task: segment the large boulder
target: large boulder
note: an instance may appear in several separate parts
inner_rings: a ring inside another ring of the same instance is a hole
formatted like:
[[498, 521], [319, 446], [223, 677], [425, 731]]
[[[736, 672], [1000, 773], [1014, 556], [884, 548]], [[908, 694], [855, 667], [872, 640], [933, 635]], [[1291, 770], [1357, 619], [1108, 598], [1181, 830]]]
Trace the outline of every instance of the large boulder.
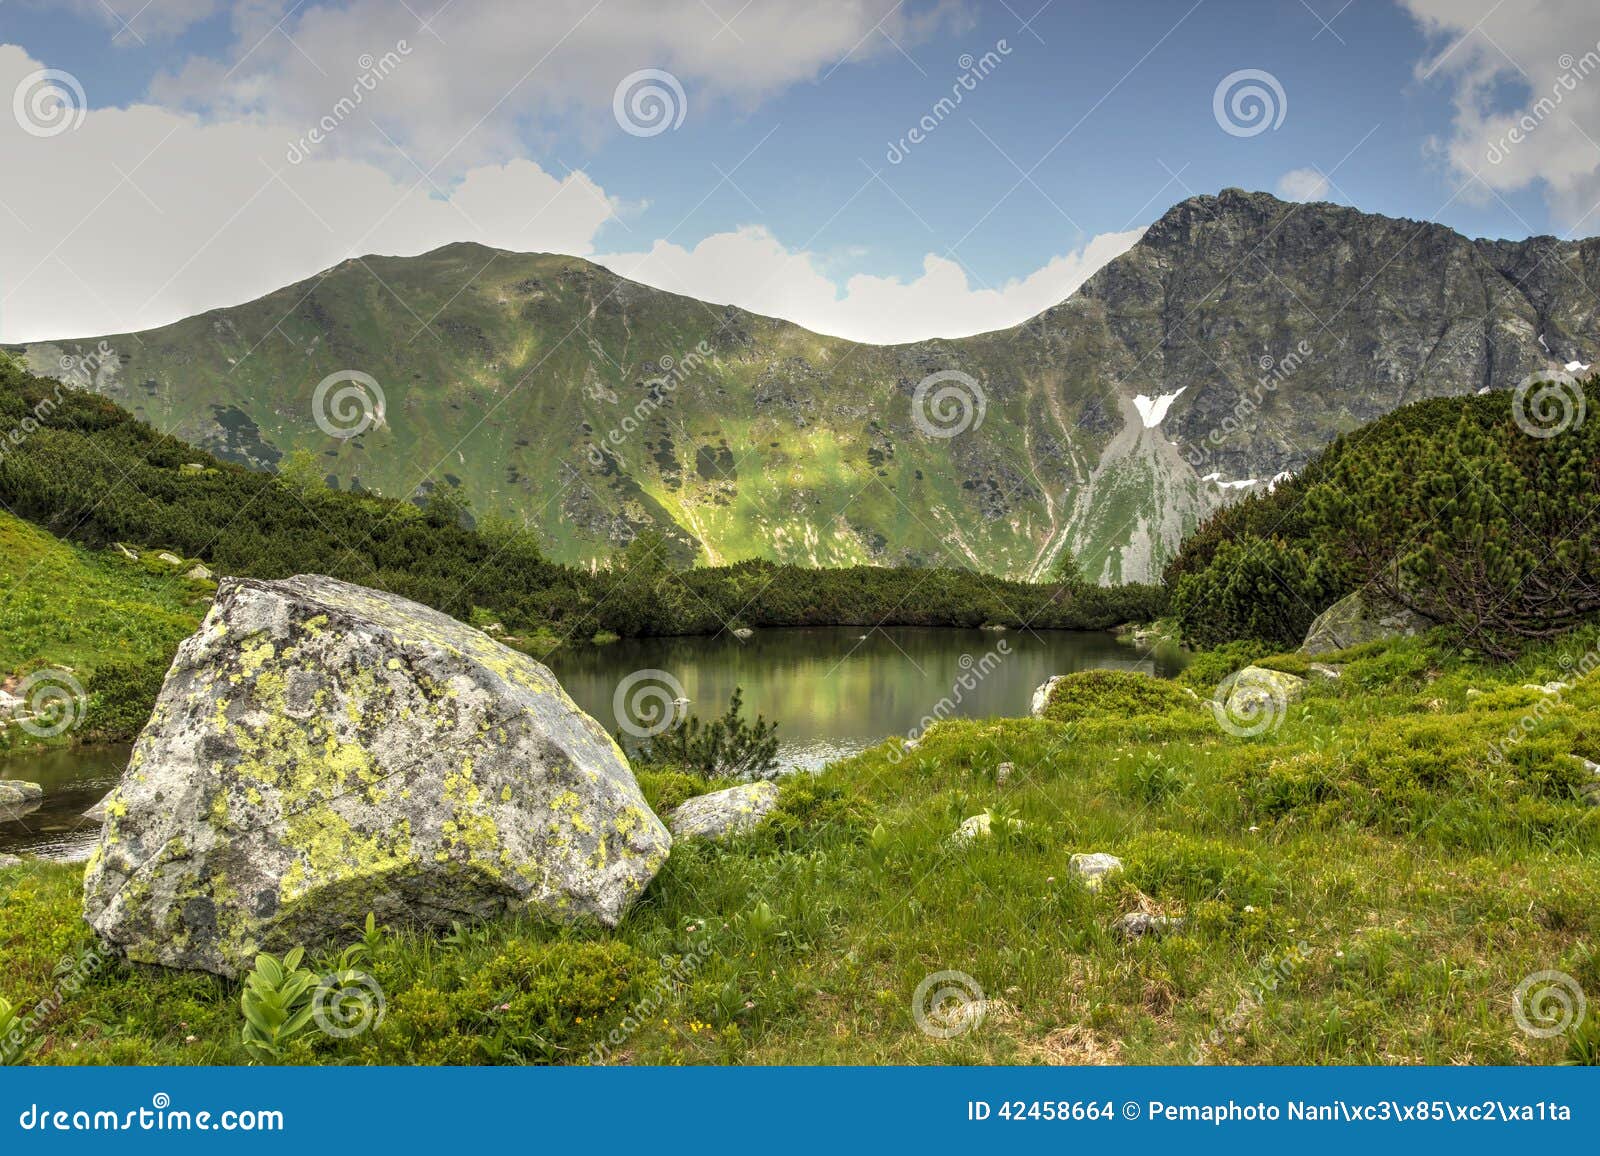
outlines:
[[646, 804], [621, 750], [599, 724], [578, 709], [545, 666], [446, 616], [400, 597], [322, 577], [301, 576], [280, 582], [224, 578], [200, 631], [181, 644], [152, 716], [107, 807], [105, 825], [85, 877], [84, 915], [104, 940], [132, 960], [235, 975], [259, 952], [342, 939], [370, 910], [379, 920], [433, 926], [521, 911], [614, 924], [667, 858], [671, 837]]
[[1435, 623], [1371, 590], [1354, 592], [1330, 606], [1315, 618], [1300, 649], [1301, 653], [1312, 656], [1330, 653], [1369, 642], [1414, 635], [1430, 630]]

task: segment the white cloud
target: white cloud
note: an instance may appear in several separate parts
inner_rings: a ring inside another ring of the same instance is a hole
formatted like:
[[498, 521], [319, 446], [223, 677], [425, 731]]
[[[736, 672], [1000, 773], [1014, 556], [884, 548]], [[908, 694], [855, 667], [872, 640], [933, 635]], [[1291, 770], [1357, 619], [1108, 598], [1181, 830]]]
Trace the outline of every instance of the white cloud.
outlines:
[[864, 275], [852, 276], [841, 289], [818, 269], [818, 255], [788, 249], [763, 226], [747, 226], [735, 231], [712, 235], [691, 248], [660, 241], [644, 252], [597, 255], [596, 260], [624, 276], [667, 290], [789, 319], [815, 331], [871, 343], [899, 343], [935, 336], [955, 337], [1007, 327], [1021, 322], [1068, 297], [1088, 276], [1136, 242], [1143, 230], [1098, 235], [1080, 249], [1058, 257], [1030, 275], [995, 288], [975, 287], [961, 265], [931, 253], [924, 258], [922, 275], [910, 280]]
[[1314, 167], [1308, 167], [1289, 171], [1279, 178], [1276, 188], [1278, 195], [1286, 200], [1308, 202], [1325, 199], [1329, 189], [1329, 181], [1323, 173]]
[[[503, 249], [587, 255], [648, 284], [796, 321], [818, 331], [876, 343], [961, 335], [1014, 325], [1065, 298], [1091, 273], [1136, 241], [1139, 231], [1099, 236], [1024, 277], [993, 288], [977, 284], [957, 262], [930, 254], [912, 279], [856, 274], [842, 286], [826, 274], [828, 255], [788, 249], [766, 228], [751, 226], [708, 236], [690, 248], [663, 242], [596, 258], [594, 240], [603, 225], [629, 208], [580, 171], [555, 176], [525, 156], [529, 121], [580, 109], [609, 120], [618, 61], [663, 64], [682, 73], [691, 100], [749, 101], [888, 43], [873, 27], [908, 41], [926, 30], [928, 21], [961, 19], [959, 7], [943, 2], [929, 16], [911, 17], [889, 0], [825, 0], [826, 12], [799, 23], [776, 0], [755, 0], [723, 31], [699, 0], [650, 5], [608, 3], [587, 16], [580, 0], [544, 4], [538, 21], [508, 0], [448, 6], [436, 41], [396, 4], [357, 0], [342, 9], [295, 9], [282, 27], [295, 41], [270, 33], [284, 6], [262, 0], [233, 9], [242, 67], [195, 60], [155, 87], [173, 101], [91, 108], [71, 131], [41, 136], [0, 115], [0, 172], [49, 174], [49, 179], [4, 182], [0, 192], [0, 339], [13, 342], [138, 330], [259, 296], [357, 255], [419, 253], [455, 240], [474, 240]], [[381, 55], [409, 35], [407, 51], [353, 110], [337, 106], [362, 53]], [[159, 0], [140, 17], [143, 34], [180, 29], [214, 10], [212, 0]], [[45, 66], [20, 48], [0, 44], [0, 95]], [[349, 65], [341, 76], [318, 77], [311, 56]], [[297, 147], [324, 116], [332, 122], [324, 142]], [[457, 148], [459, 126], [481, 122], [482, 129]], [[543, 55], [570, 28], [560, 52]]]
[[[415, 254], [455, 240], [475, 240], [505, 248], [587, 254], [596, 232], [618, 207], [584, 173], [555, 178], [527, 159], [475, 167], [444, 197], [414, 175], [408, 181], [362, 160], [317, 156], [297, 166], [285, 162], [286, 127], [262, 122], [203, 123], [194, 115], [140, 104], [126, 109], [92, 109], [77, 128], [48, 138], [27, 134], [8, 116], [0, 117], [0, 172], [49, 174], [49, 179], [7, 181], [0, 191], [0, 338], [13, 341], [136, 330], [263, 294], [353, 256], [371, 253]], [[0, 46], [0, 94], [9, 92], [40, 65], [16, 47]]]
[[1436, 51], [1417, 66], [1419, 78], [1452, 83], [1453, 118], [1449, 134], [1436, 143], [1459, 181], [1482, 180], [1475, 188], [1479, 196], [1510, 192], [1540, 184], [1556, 217], [1573, 226], [1587, 219], [1592, 224], [1600, 189], [1600, 95], [1600, 7], [1587, 0], [1403, 0], [1432, 40]]
[[441, 5], [425, 27], [414, 14], [434, 7], [383, 0], [352, 0], [340, 6], [308, 5], [282, 14], [271, 5], [241, 4], [234, 15], [235, 44], [225, 59], [195, 58], [156, 82], [151, 93], [159, 102], [193, 108], [215, 118], [260, 117], [288, 123], [313, 124], [350, 93], [365, 68], [361, 62], [407, 46], [402, 78], [380, 84], [364, 98], [363, 117], [334, 143], [342, 151], [366, 150], [390, 167], [414, 163], [447, 179], [479, 163], [520, 155], [525, 137], [555, 125], [581, 124], [592, 134], [619, 132], [611, 114], [614, 91], [625, 76], [645, 68], [669, 70], [685, 88], [688, 117], [702, 116], [718, 101], [744, 109], [798, 82], [822, 76], [849, 59], [895, 51], [890, 40], [913, 44], [937, 27], [965, 21], [962, 7], [948, 0], [919, 15], [901, 0], [818, 0], [799, 15], [790, 0], [708, 4], [701, 0], [545, 0], [485, 0]]

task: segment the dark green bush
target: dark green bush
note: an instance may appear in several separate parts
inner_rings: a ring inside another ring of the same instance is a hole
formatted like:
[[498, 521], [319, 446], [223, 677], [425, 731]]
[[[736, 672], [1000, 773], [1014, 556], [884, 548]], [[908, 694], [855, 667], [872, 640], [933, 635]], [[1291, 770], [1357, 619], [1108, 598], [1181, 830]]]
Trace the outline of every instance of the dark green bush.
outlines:
[[94, 670], [85, 689], [89, 702], [85, 715], [81, 737], [88, 742], [127, 742], [136, 737], [149, 719], [169, 665], [166, 657], [148, 660], [130, 659], [104, 662]]
[[1313, 551], [1276, 540], [1247, 537], [1239, 541], [1220, 543], [1206, 567], [1180, 577], [1171, 603], [1185, 642], [1202, 647], [1214, 647], [1238, 640], [1255, 640], [1286, 648], [1300, 644], [1316, 615], [1339, 596], [1340, 587]]

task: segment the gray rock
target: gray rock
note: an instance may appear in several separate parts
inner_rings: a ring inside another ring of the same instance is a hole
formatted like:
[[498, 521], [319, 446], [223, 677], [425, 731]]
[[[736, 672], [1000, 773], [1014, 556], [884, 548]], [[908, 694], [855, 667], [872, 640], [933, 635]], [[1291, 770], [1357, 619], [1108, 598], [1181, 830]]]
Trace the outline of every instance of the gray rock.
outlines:
[[20, 858], [16, 856], [8, 854], [0, 854], [0, 870], [4, 870], [20, 866], [25, 862]]
[[754, 633], [753, 629], [746, 627], [740, 627], [733, 630], [732, 633], [735, 638], [742, 641], [747, 640], [752, 637]]
[[1572, 755], [1589, 774], [1591, 779], [1579, 788], [1580, 796], [1587, 805], [1594, 806], [1600, 806], [1600, 764], [1578, 755]]
[[1066, 676], [1062, 675], [1054, 675], [1036, 689], [1033, 694], [1030, 707], [1031, 716], [1036, 718], [1043, 717], [1045, 710], [1049, 703], [1050, 698], [1056, 687]]
[[1113, 931], [1118, 937], [1128, 940], [1136, 940], [1151, 935], [1160, 935], [1170, 931], [1181, 931], [1186, 923], [1183, 919], [1161, 915], [1153, 915], [1141, 912], [1134, 912], [1122, 916], [1113, 926]]
[[753, 782], [691, 798], [682, 804], [667, 817], [667, 826], [676, 840], [697, 837], [721, 840], [753, 829], [777, 806], [781, 789], [773, 782]]
[[185, 572], [184, 578], [191, 580], [212, 580], [215, 574], [209, 568], [202, 564], [197, 564]]
[[1069, 861], [1069, 871], [1079, 878], [1090, 891], [1100, 890], [1106, 876], [1123, 869], [1123, 863], [1119, 858], [1108, 853], [1075, 853]]
[[[990, 812], [985, 811], [966, 818], [948, 840], [953, 846], [962, 847], [967, 846], [979, 840], [988, 838], [993, 834], [994, 818]], [[1023, 830], [1024, 825], [1021, 820], [1012, 819], [1007, 821], [1012, 832]]]
[[183, 559], [169, 552], [164, 551], [157, 554], [158, 560], [170, 566], [178, 567], [183, 565]]
[[1315, 656], [1374, 641], [1415, 635], [1431, 629], [1434, 623], [1410, 610], [1389, 601], [1374, 591], [1357, 591], [1338, 601], [1318, 615], [1312, 624], [1300, 649], [1300, 653]]
[[104, 824], [107, 820], [108, 814], [107, 807], [115, 793], [114, 790], [103, 797], [92, 806], [81, 814], [83, 818], [92, 822]]
[[435, 926], [520, 912], [614, 924], [667, 858], [671, 837], [645, 803], [621, 750], [599, 724], [578, 710], [546, 667], [467, 626], [403, 598], [322, 577], [302, 576], [277, 582], [225, 578], [200, 631], [183, 642], [121, 782], [85, 874], [84, 917], [106, 942], [132, 960], [235, 975], [260, 951], [326, 944], [372, 911], [379, 921]]
[[1224, 706], [1227, 715], [1234, 720], [1250, 720], [1268, 716], [1275, 717], [1284, 706], [1303, 696], [1308, 681], [1295, 675], [1256, 666], [1247, 666], [1238, 672], [1229, 690]]
[[129, 560], [137, 561], [140, 555], [123, 544], [119, 542], [114, 545], [122, 556]]
[[1308, 665], [1308, 669], [1311, 674], [1329, 680], [1339, 680], [1342, 676], [1342, 665], [1315, 662]]
[[43, 800], [43, 789], [38, 783], [22, 780], [0, 780], [0, 807], [28, 807], [37, 806]]
[[1014, 763], [1007, 761], [999, 763], [996, 769], [996, 784], [1002, 786], [1006, 785], [1014, 772]]

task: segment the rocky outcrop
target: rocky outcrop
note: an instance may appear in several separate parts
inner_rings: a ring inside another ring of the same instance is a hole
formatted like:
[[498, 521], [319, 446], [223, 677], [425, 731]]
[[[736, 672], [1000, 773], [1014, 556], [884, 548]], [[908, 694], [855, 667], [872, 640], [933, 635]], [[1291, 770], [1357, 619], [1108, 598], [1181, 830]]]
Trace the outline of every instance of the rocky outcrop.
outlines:
[[[752, 542], [770, 559], [809, 565], [965, 563], [1006, 575], [1044, 577], [1064, 549], [1092, 563], [1094, 580], [1151, 581], [1184, 534], [1213, 509], [1301, 467], [1333, 437], [1418, 399], [1504, 388], [1600, 350], [1600, 321], [1589, 286], [1600, 284], [1600, 247], [1589, 241], [1475, 241], [1443, 226], [1233, 189], [1182, 200], [1064, 301], [1013, 328], [956, 339], [870, 347], [806, 332], [787, 322], [699, 304], [625, 280], [571, 256], [505, 253], [466, 242], [417, 256], [381, 259], [381, 277], [399, 296], [441, 299], [434, 369], [407, 386], [407, 422], [367, 429], [359, 453], [328, 460], [339, 487], [410, 493], [407, 427], [457, 441], [481, 420], [479, 404], [460, 405], [463, 381], [520, 436], [496, 453], [457, 462], [461, 494], [475, 509], [543, 520], [556, 559], [586, 564], [649, 526], [667, 534], [675, 557], [745, 557]], [[148, 398], [161, 397], [164, 429], [261, 469], [300, 447], [321, 454], [326, 438], [314, 423], [283, 423], [277, 415], [305, 405], [304, 383], [353, 365], [389, 366], [411, 319], [369, 317], [370, 263], [350, 261], [248, 304], [221, 308], [143, 333], [30, 344], [27, 363], [45, 375], [96, 356], [95, 388], [143, 414]], [[893, 506], [851, 509], [848, 524], [833, 524], [795, 465], [818, 438], [834, 446], [828, 485], [926, 495], [926, 480], [943, 479], [936, 508], [907, 519]], [[613, 452], [606, 433], [651, 394], [669, 349], [688, 373], [624, 455]], [[916, 390], [932, 375], [948, 373], [940, 407], [960, 436], [932, 436]], [[522, 381], [526, 346], [561, 349], [562, 369]], [[301, 347], [274, 338], [283, 322], [340, 339]], [[759, 516], [738, 496], [753, 484], [777, 496]], [[755, 422], [768, 432], [740, 447], [737, 468], [729, 450]], [[193, 366], [227, 364], [228, 375], [195, 374]], [[471, 273], [474, 293], [453, 291]]]
[[623, 754], [599, 724], [576, 708], [546, 667], [443, 615], [397, 596], [317, 576], [274, 582], [225, 578], [201, 629], [183, 643], [112, 800], [85, 878], [84, 916], [106, 942], [135, 961], [235, 975], [258, 951], [325, 943], [373, 912], [380, 921], [432, 925], [526, 911], [557, 918], [587, 917], [612, 925], [667, 858], [671, 838], [644, 801]]
[[1300, 649], [1301, 653], [1314, 656], [1330, 653], [1369, 642], [1414, 635], [1431, 629], [1435, 623], [1369, 590], [1354, 592], [1330, 606], [1314, 620]]
[[780, 788], [773, 782], [753, 782], [691, 798], [683, 803], [667, 817], [667, 825], [675, 839], [700, 838], [722, 840], [754, 829], [779, 804]]

